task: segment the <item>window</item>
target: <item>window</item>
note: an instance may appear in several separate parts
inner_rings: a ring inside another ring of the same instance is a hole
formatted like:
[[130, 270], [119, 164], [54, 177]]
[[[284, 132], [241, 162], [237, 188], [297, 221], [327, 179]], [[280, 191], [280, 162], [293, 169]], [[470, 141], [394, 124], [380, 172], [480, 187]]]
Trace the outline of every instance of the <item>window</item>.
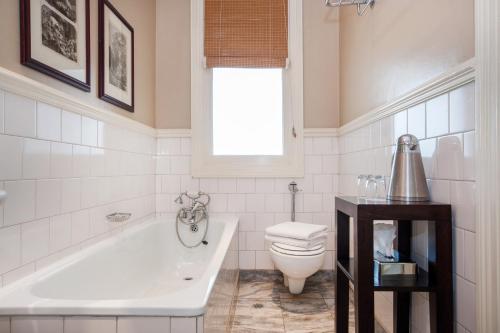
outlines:
[[214, 68], [212, 75], [213, 79], [212, 90], [213, 154], [217, 156], [222, 155], [283, 155], [283, 98], [282, 69]]
[[[203, 0], [191, 0], [191, 81], [192, 175], [196, 177], [302, 177], [304, 172], [303, 149], [303, 77], [302, 54], [302, 0], [291, 0], [287, 2], [262, 0], [246, 2]], [[205, 10], [209, 10], [212, 16], [210, 21], [205, 21]], [[265, 22], [267, 23], [252, 30], [254, 22]], [[281, 10], [281, 14], [267, 15], [268, 11]], [[238, 20], [234, 20], [235, 11], [239, 11]], [[251, 15], [262, 15], [261, 19], [254, 19]], [[237, 24], [243, 16], [243, 27]], [[246, 31], [259, 31], [256, 35]]]

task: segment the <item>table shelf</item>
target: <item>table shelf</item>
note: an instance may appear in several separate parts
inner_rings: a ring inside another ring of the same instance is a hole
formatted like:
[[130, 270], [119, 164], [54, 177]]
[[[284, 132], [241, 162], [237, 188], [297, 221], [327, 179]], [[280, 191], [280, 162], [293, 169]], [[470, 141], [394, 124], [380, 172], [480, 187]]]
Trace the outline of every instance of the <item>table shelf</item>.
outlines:
[[[428, 272], [427, 272], [419, 267], [417, 275], [415, 279], [404, 278], [400, 279], [388, 281], [387, 280], [378, 282], [375, 276], [373, 285], [374, 291], [384, 291], [407, 292], [432, 292], [434, 289], [429, 280]], [[350, 281], [354, 281], [354, 262], [353, 258], [348, 260], [337, 260], [337, 268], [345, 274]]]
[[[451, 205], [432, 202], [420, 202], [412, 203], [397, 201], [359, 199], [355, 197], [335, 197], [336, 217], [336, 265], [337, 269], [336, 290], [337, 299], [335, 305], [336, 319], [336, 333], [348, 333], [349, 295], [350, 281], [354, 286], [355, 329], [357, 333], [372, 333], [374, 329], [374, 291], [387, 291], [393, 293], [393, 331], [399, 333], [410, 331], [411, 292], [424, 292], [429, 293], [431, 332], [453, 333], [452, 233], [451, 212]], [[412, 221], [427, 221], [429, 228], [428, 240], [430, 256], [427, 261], [429, 272], [419, 267], [416, 279], [405, 278], [377, 281], [374, 275], [373, 248], [373, 225], [376, 220], [394, 220], [397, 228], [397, 237], [394, 243], [400, 254], [411, 254]], [[352, 217], [353, 247], [354, 257], [350, 259], [350, 221]]]

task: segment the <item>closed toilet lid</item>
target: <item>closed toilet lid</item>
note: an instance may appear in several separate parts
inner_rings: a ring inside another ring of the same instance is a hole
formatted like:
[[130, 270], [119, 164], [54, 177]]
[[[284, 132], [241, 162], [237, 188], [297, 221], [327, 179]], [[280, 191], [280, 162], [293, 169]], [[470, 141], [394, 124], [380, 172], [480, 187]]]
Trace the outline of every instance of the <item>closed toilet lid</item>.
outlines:
[[310, 249], [307, 249], [280, 243], [273, 243], [271, 247], [274, 251], [284, 254], [288, 255], [297, 256], [312, 256], [321, 254], [326, 251], [325, 250], [325, 246], [323, 245], [318, 245]]

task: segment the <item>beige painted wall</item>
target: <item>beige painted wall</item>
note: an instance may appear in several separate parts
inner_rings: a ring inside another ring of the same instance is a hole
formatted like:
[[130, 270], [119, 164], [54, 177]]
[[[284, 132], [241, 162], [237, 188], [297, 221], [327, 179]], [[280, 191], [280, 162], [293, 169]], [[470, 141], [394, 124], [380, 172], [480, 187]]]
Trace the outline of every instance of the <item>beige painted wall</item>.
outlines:
[[190, 128], [190, 23], [190, 0], [157, 0], [156, 5], [156, 24], [157, 28], [156, 39], [156, 67], [157, 73], [156, 80], [157, 84], [156, 105], [156, 128]]
[[374, 109], [415, 88], [419, 85], [474, 56], [474, 0], [377, 0], [375, 7], [362, 17], [356, 15], [354, 7], [345, 7], [341, 10], [340, 75], [341, 124], [344, 124]]
[[304, 124], [306, 128], [326, 128], [331, 127], [335, 128], [339, 126], [339, 42], [340, 38], [339, 29], [339, 10], [335, 8], [327, 8], [322, 0], [303, 0], [304, 68]]
[[[190, 128], [190, 11], [189, 0], [163, 0], [157, 1], [156, 8], [157, 33], [156, 37], [157, 47], [156, 51], [157, 67], [156, 124], [156, 128]], [[304, 28], [304, 117], [305, 127], [337, 127], [339, 120], [339, 107], [338, 55], [339, 33], [338, 10], [325, 8], [323, 0], [305, 0], [303, 12]]]
[[48, 76], [24, 66], [20, 64], [19, 0], [0, 0], [0, 20], [1, 24], [0, 37], [2, 44], [0, 48], [0, 66], [28, 77], [70, 94], [79, 100], [93, 106], [107, 109], [154, 127], [155, 93], [155, 0], [112, 0], [113, 4], [134, 28], [135, 56], [135, 113], [131, 113], [100, 100], [97, 96], [97, 82], [98, 54], [97, 23], [98, 19], [97, 0], [90, 0], [91, 40], [91, 92], [87, 93], [72, 87]]

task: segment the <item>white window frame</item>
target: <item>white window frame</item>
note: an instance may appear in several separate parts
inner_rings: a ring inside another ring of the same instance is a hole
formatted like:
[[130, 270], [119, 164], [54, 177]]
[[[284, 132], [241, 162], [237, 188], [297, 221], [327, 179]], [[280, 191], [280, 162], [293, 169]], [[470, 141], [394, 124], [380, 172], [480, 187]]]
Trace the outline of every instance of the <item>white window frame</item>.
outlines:
[[203, 43], [204, 39], [204, 0], [191, 0], [191, 115], [192, 137], [192, 176], [197, 177], [304, 177], [303, 131], [303, 67], [302, 0], [288, 0], [289, 23], [288, 36], [288, 44], [289, 58], [287, 62], [287, 66], [283, 71], [283, 156], [213, 156], [212, 151], [212, 129], [211, 94], [212, 70], [207, 68], [205, 64]]

